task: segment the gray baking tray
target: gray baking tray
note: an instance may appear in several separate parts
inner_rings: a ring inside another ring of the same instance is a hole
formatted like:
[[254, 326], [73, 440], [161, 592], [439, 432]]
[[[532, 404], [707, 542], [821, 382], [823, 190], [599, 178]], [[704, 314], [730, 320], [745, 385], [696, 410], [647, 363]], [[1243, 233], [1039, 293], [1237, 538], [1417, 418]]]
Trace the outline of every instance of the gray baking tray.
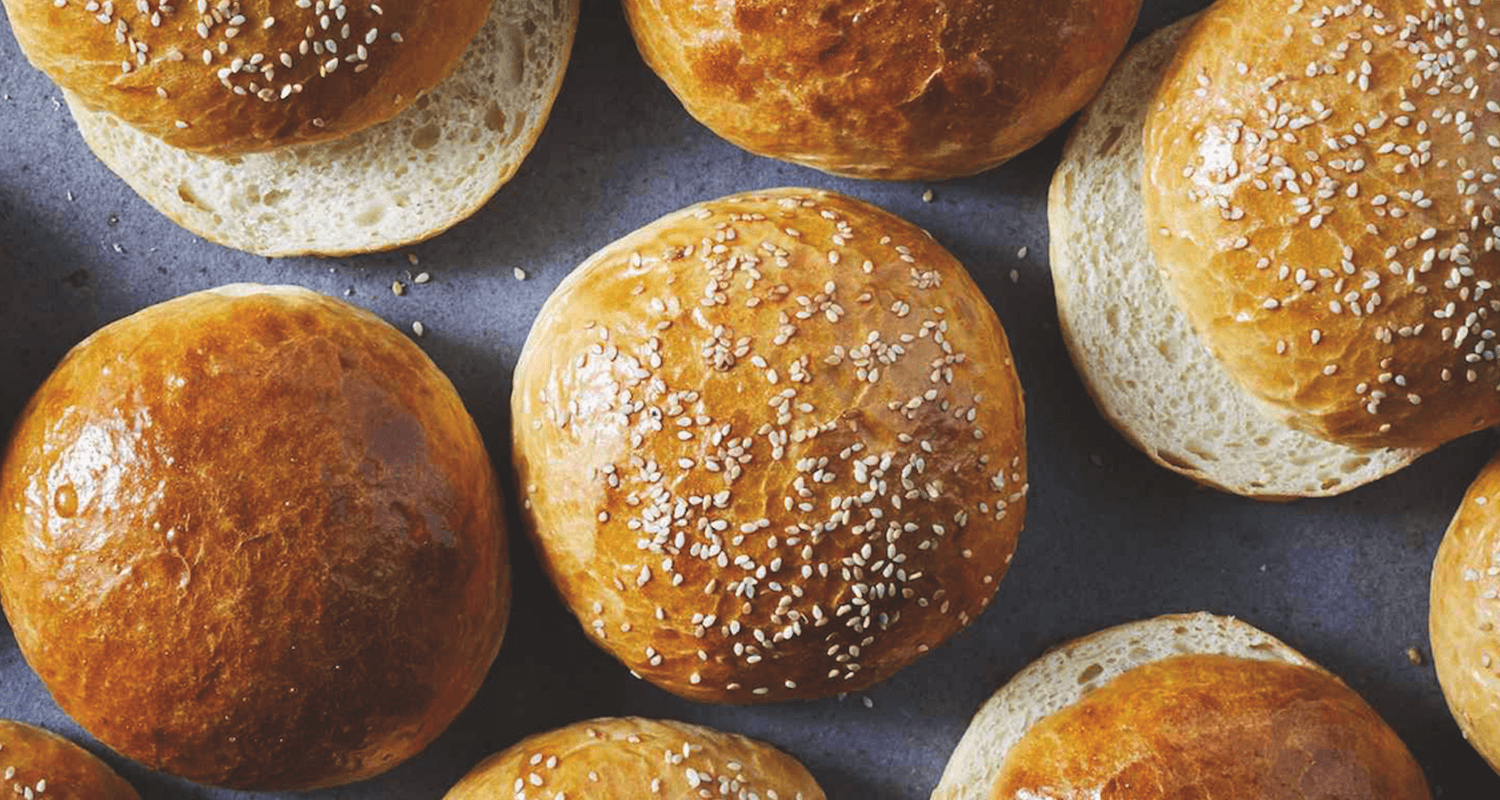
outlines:
[[[1049, 646], [1109, 625], [1167, 612], [1204, 609], [1242, 617], [1290, 643], [1343, 677], [1378, 709], [1411, 747], [1439, 797], [1500, 798], [1500, 781], [1465, 743], [1447, 712], [1427, 654], [1428, 579], [1435, 550], [1464, 490], [1497, 444], [1488, 432], [1452, 444], [1388, 480], [1335, 499], [1266, 505], [1205, 490], [1148, 462], [1098, 416], [1070, 365], [1057, 329], [1047, 258], [1045, 194], [1063, 142], [1061, 133], [1006, 166], [974, 178], [935, 184], [881, 184], [846, 180], [744, 154], [695, 123], [639, 59], [615, 0], [584, 0], [582, 25], [562, 93], [538, 146], [510, 184], [476, 216], [435, 240], [393, 253], [354, 258], [268, 260], [211, 245], [170, 223], [140, 200], [85, 149], [53, 84], [29, 67], [0, 16], [0, 247], [14, 265], [0, 292], [0, 426], [9, 426], [30, 394], [70, 346], [104, 323], [182, 293], [237, 281], [296, 283], [365, 305], [406, 331], [418, 320], [427, 328], [419, 342], [458, 386], [502, 469], [507, 462], [510, 374], [531, 321], [548, 294], [576, 264], [612, 240], [680, 206], [742, 190], [784, 185], [830, 188], [865, 199], [923, 225], [967, 265], [996, 307], [1010, 336], [1027, 396], [1033, 496], [1019, 552], [989, 611], [953, 642], [869, 693], [838, 699], [757, 707], [712, 707], [685, 702], [639, 681], [590, 644], [547, 586], [523, 537], [514, 536], [516, 595], [509, 635], [485, 687], [456, 723], [423, 754], [375, 781], [301, 796], [324, 798], [437, 798], [482, 758], [530, 734], [594, 716], [635, 714], [693, 721], [769, 740], [802, 759], [834, 800], [926, 799], [971, 715], [996, 687]], [[0, 622], [0, 714], [56, 729], [103, 755], [147, 797], [226, 798], [256, 796], [203, 788], [146, 771], [106, 751], [61, 713], [22, 659], [8, 627]], [[1147, 0], [1137, 36], [1206, 6], [1205, 0]], [[415, 286], [408, 275], [424, 271], [433, 279]], [[1408, 661], [1408, 647], [1422, 651], [1422, 665]], [[397, 279], [409, 285], [400, 298], [389, 287]]]

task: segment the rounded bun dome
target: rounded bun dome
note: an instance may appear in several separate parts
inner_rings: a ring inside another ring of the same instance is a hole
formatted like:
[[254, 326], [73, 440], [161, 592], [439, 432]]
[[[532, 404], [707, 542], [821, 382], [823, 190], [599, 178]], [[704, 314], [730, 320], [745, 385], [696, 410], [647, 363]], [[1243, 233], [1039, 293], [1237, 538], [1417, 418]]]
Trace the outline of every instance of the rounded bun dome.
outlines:
[[514, 452], [526, 519], [543, 562], [567, 603], [594, 640], [648, 681], [691, 699], [743, 703], [817, 697], [858, 690], [884, 679], [971, 623], [989, 603], [1012, 558], [1024, 515], [1027, 480], [1022, 397], [1005, 334], [995, 313], [963, 267], [919, 228], [859, 201], [819, 190], [777, 189], [725, 197], [674, 213], [606, 247], [568, 277], [544, 306], [520, 357], [512, 400]]
[[174, 147], [207, 154], [229, 156], [339, 138], [391, 118], [450, 74], [484, 21], [492, 0], [424, 0], [417, 2], [363, 0], [3, 0], [17, 38], [28, 58], [84, 107], [107, 112]]

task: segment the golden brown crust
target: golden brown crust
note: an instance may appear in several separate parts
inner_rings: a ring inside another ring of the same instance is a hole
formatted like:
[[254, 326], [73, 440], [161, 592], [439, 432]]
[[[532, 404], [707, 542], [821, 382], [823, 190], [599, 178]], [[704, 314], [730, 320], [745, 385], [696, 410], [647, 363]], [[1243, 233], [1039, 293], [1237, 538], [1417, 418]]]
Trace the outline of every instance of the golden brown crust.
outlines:
[[414, 344], [371, 314], [306, 290], [241, 286], [193, 294], [152, 307], [103, 329], [75, 348], [36, 394], [17, 425], [0, 480], [0, 595], [22, 651], [62, 708], [108, 746], [152, 768], [208, 784], [257, 789], [297, 789], [351, 782], [387, 770], [434, 739], [477, 691], [499, 647], [510, 600], [501, 499], [479, 434], [447, 380]]
[[676, 212], [610, 245], [570, 275], [545, 305], [521, 355], [512, 401], [516, 463], [529, 529], [561, 594], [597, 642], [649, 681], [693, 700], [747, 702], [815, 697], [859, 689], [880, 681], [962, 628], [988, 604], [1011, 559], [1024, 514], [1026, 470], [1021, 394], [1004, 333], [992, 309], [961, 265], [920, 229], [869, 205], [825, 191], [780, 189], [728, 197]]
[[1450, 710], [1466, 738], [1493, 767], [1500, 771], [1500, 633], [1495, 628], [1500, 622], [1500, 530], [1495, 518], [1500, 509], [1500, 457], [1489, 463], [1469, 489], [1438, 550], [1432, 576], [1429, 621], [1434, 666]]
[[766, 744], [740, 736], [678, 722], [623, 718], [589, 720], [528, 738], [479, 764], [447, 794], [443, 800], [490, 800], [495, 797], [519, 800], [550, 800], [564, 796], [643, 800], [701, 796], [705, 788], [714, 792], [713, 796], [775, 798], [782, 800], [823, 800], [824, 794], [808, 771], [795, 759]]
[[87, 751], [62, 737], [40, 728], [10, 720], [0, 720], [0, 796], [39, 800], [141, 800], [134, 789], [103, 762]]
[[17, 38], [31, 62], [88, 107], [105, 111], [172, 146], [206, 154], [228, 156], [339, 138], [391, 118], [451, 73], [490, 9], [490, 0], [428, 0], [416, 3], [373, 0], [268, 0], [254, 4], [231, 0], [3, 0]]
[[1451, 0], [1378, 0], [1346, 14], [1339, 5], [1275, 0], [1224, 0], [1206, 12], [1190, 33], [1160, 88], [1147, 127], [1144, 197], [1150, 241], [1164, 274], [1196, 328], [1233, 377], [1299, 429], [1350, 446], [1429, 448], [1500, 420], [1500, 376], [1490, 319], [1500, 308], [1490, 282], [1500, 279], [1500, 184], [1500, 141], [1494, 132], [1500, 96], [1500, 29], [1482, 8], [1463, 11]]
[[1332, 676], [1308, 667], [1214, 655], [1184, 655], [1135, 668], [1098, 689], [1075, 704], [1038, 722], [1009, 753], [991, 799], [1082, 798], [1149, 800], [1190, 797], [1211, 800], [1319, 800], [1326, 798], [1362, 798], [1370, 800], [1427, 800], [1430, 796], [1421, 770], [1398, 737], [1360, 697]]
[[699, 3], [688, 0], [625, 0], [624, 8], [641, 54], [695, 118], [729, 141], [752, 152], [847, 176], [891, 180], [932, 179], [972, 174], [997, 165], [1035, 144], [1083, 106], [1099, 88], [1133, 29], [1141, 0], [1030, 0], [852, 3], [836, 0], [735, 0], [723, 3]]

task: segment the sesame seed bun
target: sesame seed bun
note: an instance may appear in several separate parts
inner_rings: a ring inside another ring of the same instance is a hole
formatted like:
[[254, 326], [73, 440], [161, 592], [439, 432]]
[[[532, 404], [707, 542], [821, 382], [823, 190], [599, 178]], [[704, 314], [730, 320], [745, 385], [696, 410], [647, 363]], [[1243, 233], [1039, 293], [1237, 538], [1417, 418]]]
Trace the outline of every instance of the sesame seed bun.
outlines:
[[0, 596], [21, 652], [62, 708], [108, 747], [153, 769], [212, 785], [261, 790], [303, 789], [347, 783], [382, 773], [432, 742], [476, 693], [499, 648], [509, 608], [509, 573], [500, 493], [480, 436], [449, 382], [410, 340], [368, 312], [299, 288], [237, 285], [180, 297], [108, 325], [74, 348], [34, 396], [16, 427], [0, 479]]
[[1428, 800], [1430, 796], [1421, 769], [1393, 731], [1353, 690], [1282, 642], [1240, 621], [1200, 613], [1165, 616], [1107, 629], [1051, 650], [1002, 687], [979, 711], [958, 746], [932, 796], [933, 800], [1021, 800], [1126, 796], [1136, 800], [1163, 800], [1184, 797], [1233, 797], [1242, 800], [1320, 800], [1334, 797], [1373, 800]]
[[1453, 519], [1438, 551], [1431, 580], [1429, 621], [1433, 663], [1447, 703], [1466, 739], [1495, 769], [1500, 770], [1500, 633], [1495, 628], [1500, 619], [1500, 525], [1496, 522], [1500, 506], [1500, 458], [1490, 462], [1469, 489]]
[[1192, 23], [1185, 19], [1150, 36], [1128, 52], [1079, 121], [1066, 146], [1049, 194], [1050, 255], [1060, 329], [1078, 371], [1101, 413], [1136, 446], [1161, 465], [1214, 488], [1266, 500], [1337, 495], [1388, 475], [1411, 463], [1423, 450], [1386, 448], [1367, 450], [1331, 443], [1295, 429], [1264, 411], [1259, 401], [1233, 380], [1208, 350], [1161, 279], [1148, 239], [1141, 204], [1144, 123], [1157, 85]]
[[745, 703], [817, 697], [861, 689], [884, 679], [961, 630], [988, 605], [1012, 558], [1025, 510], [1026, 469], [1022, 396], [1001, 322], [962, 266], [922, 230], [872, 206], [837, 194], [807, 189], [776, 189], [721, 198], [673, 213], [600, 250], [566, 279], [545, 305], [520, 356], [512, 399], [514, 454], [529, 531], [564, 600], [596, 642], [648, 681], [692, 700]]
[[140, 800], [134, 789], [94, 755], [62, 737], [40, 728], [10, 720], [0, 720], [0, 795], [9, 795], [21, 800]]
[[396, 248], [435, 236], [478, 211], [515, 173], [541, 133], [561, 84], [580, 14], [577, 0], [496, 0], [488, 5], [489, 14], [455, 73], [393, 119], [332, 142], [250, 154], [227, 160], [188, 152], [136, 129], [110, 113], [92, 110], [70, 93], [64, 93], [84, 140], [97, 156], [151, 205], [182, 226], [216, 243], [265, 256], [346, 255]]
[[1492, 5], [1453, 0], [1385, 0], [1339, 4], [1278, 0], [1222, 0], [1199, 17], [1169, 68], [1146, 124], [1144, 199], [1150, 247], [1191, 322], [1232, 377], [1292, 426], [1331, 441], [1358, 447], [1430, 448], [1500, 420], [1500, 381], [1490, 317], [1499, 306], [1490, 284], [1500, 278], [1500, 143], [1494, 123], [1500, 111], [1500, 19]]
[[86, 107], [107, 112], [171, 146], [207, 154], [229, 156], [340, 138], [391, 118], [451, 73], [488, 13], [489, 0], [428, 0], [422, 3], [328, 0], [272, 0], [242, 5], [239, 0], [3, 0], [18, 41], [31, 62]]
[[698, 797], [755, 798], [782, 800], [823, 800], [824, 793], [804, 767], [793, 758], [762, 742], [685, 723], [631, 718], [589, 720], [530, 737], [480, 763], [445, 796], [445, 800], [488, 800], [502, 797], [517, 800], [552, 800], [565, 797], [594, 797], [633, 800]]
[[910, 2], [849, 5], [825, 0], [719, 5], [676, 0], [624, 0], [626, 16], [642, 56], [695, 118], [728, 141], [752, 152], [851, 177], [891, 180], [939, 179], [972, 174], [997, 166], [1040, 141], [1090, 100], [1130, 38], [1141, 0], [967, 0], [938, 4]]

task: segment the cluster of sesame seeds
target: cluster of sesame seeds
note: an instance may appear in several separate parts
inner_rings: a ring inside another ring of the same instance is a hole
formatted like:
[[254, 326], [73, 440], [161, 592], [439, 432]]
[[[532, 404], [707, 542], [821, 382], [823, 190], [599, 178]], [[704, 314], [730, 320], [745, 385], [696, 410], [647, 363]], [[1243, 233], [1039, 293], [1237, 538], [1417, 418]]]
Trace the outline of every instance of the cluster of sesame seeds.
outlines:
[[[971, 520], [1004, 521], [1026, 492], [1022, 457], [983, 443], [985, 397], [955, 390], [956, 373], [975, 368], [951, 340], [948, 309], [924, 299], [943, 284], [941, 270], [919, 263], [914, 249], [887, 236], [863, 244], [858, 261], [845, 249], [860, 238], [846, 215], [808, 198], [781, 198], [777, 216], [817, 214], [826, 224], [826, 242], [757, 210], [698, 210], [695, 215], [712, 232], [697, 242], [628, 256], [631, 272], [670, 275], [657, 295], [643, 282], [632, 291], [649, 333], [637, 340], [590, 321], [583, 327], [595, 341], [569, 363], [591, 390], [563, 397], [536, 395], [543, 412], [531, 425], [566, 431], [584, 421], [628, 432], [629, 453], [616, 463], [603, 456], [590, 477], [605, 489], [597, 517], [606, 538], [628, 537], [637, 551], [600, 590], [653, 598], [656, 619], [699, 640], [696, 655], [660, 653], [649, 641], [624, 656], [639, 669], [687, 674], [689, 684], [700, 685], [711, 662], [732, 664], [732, 675], [777, 674], [752, 668], [790, 652], [815, 653], [828, 684], [854, 680], [863, 668], [863, 657], [910, 608], [932, 609], [965, 625], [977, 609], [967, 599], [956, 608], [946, 589], [912, 561], [970, 558], [973, 552], [955, 543]], [[672, 386], [671, 336], [688, 325], [708, 331], [692, 345], [701, 366], [680, 368], [688, 385]], [[596, 602], [578, 613], [601, 640], [633, 631], [615, 604]], [[764, 698], [798, 691], [796, 680], [780, 677], [728, 682], [721, 689]], [[719, 400], [740, 405], [763, 401], [766, 412], [714, 411]], [[757, 315], [753, 337], [730, 323]], [[823, 265], [845, 261], [849, 266], [825, 281]], [[737, 483], [752, 469], [756, 479], [742, 496]], [[736, 387], [706, 387], [705, 372]], [[999, 571], [1004, 565], [983, 563], [976, 571]], [[862, 256], [883, 251], [880, 266]], [[994, 573], [974, 576], [992, 587]], [[871, 429], [891, 431], [876, 441]], [[959, 386], [981, 383], [971, 374]], [[926, 380], [912, 391], [913, 374]]]
[[[1491, 545], [1487, 549], [1489, 557], [1488, 562], [1464, 567], [1462, 573], [1463, 583], [1479, 583], [1478, 591], [1480, 600], [1492, 607], [1492, 614], [1500, 610], [1500, 546]], [[1495, 624], [1485, 618], [1477, 623], [1479, 631], [1484, 634], [1492, 648], [1482, 648], [1479, 654], [1479, 664], [1480, 668], [1500, 678], [1500, 638], [1495, 637]], [[1472, 498], [1472, 502], [1477, 506], [1486, 506], [1493, 500], [1483, 494]], [[1482, 538], [1489, 538], [1480, 533], [1474, 533]]]
[[[788, 796], [766, 787], [739, 760], [718, 758], [700, 743], [689, 741], [665, 725], [645, 723], [646, 735], [606, 733], [591, 726], [584, 730], [589, 741], [582, 747], [553, 748], [544, 745], [522, 754], [511, 786], [513, 800], [568, 800], [568, 786], [579, 782], [571, 761], [605, 762], [616, 761], [605, 775], [591, 768], [585, 775], [580, 798], [597, 794], [590, 786], [608, 782], [618, 788], [625, 778], [640, 769], [651, 774], [639, 777], [651, 796], [708, 800], [805, 800], [800, 791]], [[620, 752], [638, 753], [640, 758], [622, 758]], [[560, 778], [559, 770], [567, 770]]]
[[[17, 768], [13, 765], [6, 765], [0, 775], [4, 782], [10, 785], [13, 795], [24, 800], [35, 800], [46, 792], [48, 784], [46, 778], [28, 778], [23, 780]], [[3, 763], [4, 745], [0, 742], [0, 763]]]
[[[1240, 322], [1299, 309], [1310, 322], [1304, 333], [1275, 341], [1275, 354], [1316, 363], [1323, 376], [1340, 380], [1369, 415], [1378, 415], [1388, 403], [1422, 404], [1421, 388], [1455, 382], [1497, 381], [1494, 315], [1500, 312], [1500, 295], [1492, 293], [1500, 229], [1500, 7], [1491, 0], [1350, 0], [1328, 4], [1288, 0], [1283, 31], [1289, 46], [1317, 53], [1306, 64], [1284, 65], [1268, 52], [1264, 63], [1231, 65], [1236, 78], [1252, 81], [1262, 101], [1250, 116], [1206, 120], [1198, 140], [1200, 159], [1182, 169], [1189, 201], [1214, 206], [1227, 231], [1243, 224], [1244, 235], [1229, 234], [1220, 244], [1228, 251], [1244, 251], [1262, 277], [1255, 281], [1259, 309], [1238, 311]], [[1349, 337], [1373, 338], [1384, 354], [1371, 374], [1344, 374]], [[1413, 354], [1434, 337], [1453, 354], [1439, 365]], [[1350, 96], [1376, 93], [1389, 103], [1372, 114]], [[1196, 76], [1195, 95], [1207, 98], [1216, 90], [1205, 66]], [[1306, 254], [1322, 248], [1330, 257], [1317, 263], [1287, 252], [1289, 245]], [[1247, 219], [1248, 204], [1264, 208]], [[1426, 297], [1415, 303], [1398, 302], [1411, 295]], [[1282, 235], [1282, 223], [1293, 225], [1292, 235]]]
[[[126, 75], [165, 63], [199, 62], [214, 73], [221, 85], [233, 94], [269, 102], [285, 101], [304, 91], [309, 81], [328, 78], [341, 70], [358, 74], [368, 69], [377, 48], [403, 42], [400, 32], [382, 30], [380, 23], [385, 11], [378, 2], [367, 0], [361, 9], [344, 0], [294, 0], [282, 16], [257, 16], [236, 0], [194, 0], [193, 18], [178, 21], [175, 0], [139, 0], [117, 7], [113, 0], [52, 0], [56, 9], [79, 7], [112, 32], [117, 44], [126, 49], [119, 68]], [[266, 37], [241, 36], [291, 26], [302, 32], [297, 44], [275, 51], [258, 49], [246, 40]], [[154, 49], [148, 39], [155, 36], [180, 40]], [[158, 82], [155, 92], [164, 99], [169, 97], [167, 86]], [[178, 129], [191, 127], [188, 121], [176, 120]]]

